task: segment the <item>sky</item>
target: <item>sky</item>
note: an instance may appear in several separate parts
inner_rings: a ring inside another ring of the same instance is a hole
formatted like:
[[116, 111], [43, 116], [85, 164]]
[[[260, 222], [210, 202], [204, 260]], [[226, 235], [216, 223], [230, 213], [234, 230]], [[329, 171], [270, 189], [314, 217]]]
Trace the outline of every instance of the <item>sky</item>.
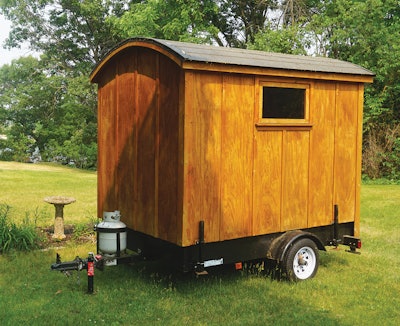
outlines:
[[32, 50], [31, 52], [26, 46], [20, 49], [16, 49], [8, 50], [4, 49], [3, 47], [5, 40], [8, 36], [10, 28], [11, 22], [6, 20], [1, 14], [0, 16], [0, 66], [1, 66], [5, 64], [10, 64], [13, 59], [17, 59], [22, 56], [27, 56], [32, 54]]

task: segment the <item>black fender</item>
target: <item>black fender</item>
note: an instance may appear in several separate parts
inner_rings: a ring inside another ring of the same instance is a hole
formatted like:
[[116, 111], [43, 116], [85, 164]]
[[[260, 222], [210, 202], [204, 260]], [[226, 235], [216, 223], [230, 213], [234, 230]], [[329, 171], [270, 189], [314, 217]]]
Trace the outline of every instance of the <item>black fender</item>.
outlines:
[[303, 238], [307, 238], [312, 240], [316, 245], [319, 250], [326, 251], [325, 247], [320, 239], [316, 235], [309, 232], [304, 231], [300, 230], [289, 231], [284, 233], [275, 239], [273, 241], [267, 253], [267, 258], [269, 259], [276, 260], [278, 263], [284, 260], [286, 253], [292, 244], [298, 240]]

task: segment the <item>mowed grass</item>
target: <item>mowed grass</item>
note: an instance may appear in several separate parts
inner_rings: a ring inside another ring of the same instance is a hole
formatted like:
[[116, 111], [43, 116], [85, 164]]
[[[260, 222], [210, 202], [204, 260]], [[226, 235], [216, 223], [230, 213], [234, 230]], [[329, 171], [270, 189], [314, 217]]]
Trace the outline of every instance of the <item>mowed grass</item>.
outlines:
[[96, 172], [83, 171], [78, 169], [66, 167], [58, 165], [44, 164], [27, 164], [11, 162], [4, 162], [0, 161], [0, 204], [6, 204], [11, 207], [10, 214], [11, 218], [17, 222], [28, 215], [32, 220], [36, 220], [37, 226], [44, 226], [51, 225], [54, 221], [55, 209], [53, 205], [44, 202], [44, 197], [55, 196], [75, 197], [76, 202], [64, 207], [64, 216], [66, 224], [73, 224], [96, 218], [97, 205], [96, 203], [97, 189], [96, 191], [97, 179]]
[[[362, 187], [361, 232], [363, 243], [362, 255], [347, 254], [344, 247], [321, 253], [321, 264], [317, 275], [314, 279], [299, 283], [292, 283], [274, 280], [263, 274], [244, 271], [235, 271], [230, 267], [215, 269], [209, 275], [201, 277], [169, 271], [168, 264], [150, 261], [105, 268], [103, 272], [96, 270], [94, 283], [95, 294], [86, 294], [87, 282], [85, 271], [75, 272], [68, 278], [58, 272], [50, 271], [50, 266], [55, 260], [55, 255], [58, 251], [64, 260], [73, 260], [77, 254], [84, 259], [90, 251], [96, 251], [93, 243], [80, 244], [70, 243], [63, 248], [25, 253], [13, 253], [0, 257], [0, 307], [1, 325], [68, 325], [79, 324], [131, 325], [316, 325], [398, 325], [400, 321], [400, 186], [381, 186], [370, 185]], [[49, 166], [47, 171], [42, 171], [43, 177], [50, 184], [63, 184], [64, 189], [75, 189], [69, 183], [75, 184], [76, 178], [94, 180], [92, 185], [95, 189], [95, 177], [93, 173], [57, 167], [55, 172]], [[77, 203], [69, 206], [78, 205], [81, 192], [65, 194], [77, 197]], [[84, 209], [73, 213], [84, 219], [86, 215]], [[95, 197], [92, 203], [87, 207], [95, 207]], [[16, 169], [14, 176], [20, 176]], [[8, 202], [15, 208], [16, 203]]]

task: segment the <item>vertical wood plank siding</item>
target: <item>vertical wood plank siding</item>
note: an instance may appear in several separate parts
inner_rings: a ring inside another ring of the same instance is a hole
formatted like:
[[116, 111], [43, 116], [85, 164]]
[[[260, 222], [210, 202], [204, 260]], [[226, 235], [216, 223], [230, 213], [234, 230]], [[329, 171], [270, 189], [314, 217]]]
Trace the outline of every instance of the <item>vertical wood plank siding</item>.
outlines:
[[116, 182], [115, 169], [116, 156], [115, 147], [110, 145], [115, 143], [116, 113], [116, 89], [115, 68], [112, 61], [104, 69], [103, 78], [99, 84], [98, 129], [98, 207], [99, 217], [102, 217], [102, 211], [112, 211], [116, 209], [116, 204], [115, 187], [109, 187]]
[[252, 204], [252, 190], [251, 185], [253, 181], [253, 132], [254, 126], [251, 122], [254, 120], [254, 77], [245, 77], [238, 75], [229, 75], [225, 74], [223, 77], [223, 87], [221, 113], [221, 169], [220, 173], [221, 177], [221, 210], [220, 233], [220, 240], [244, 237], [252, 234], [253, 221], [252, 217], [253, 213]]
[[121, 210], [124, 222], [131, 228], [155, 236], [160, 236], [174, 243], [178, 240], [177, 230], [178, 148], [178, 114], [179, 74], [178, 67], [171, 61], [161, 57], [154, 51], [133, 49], [124, 51], [116, 58], [115, 65], [110, 65], [109, 71], [99, 86], [99, 126], [98, 204], [99, 217], [105, 211]]
[[336, 100], [335, 160], [334, 174], [335, 190], [335, 201], [339, 206], [339, 223], [354, 221], [356, 210], [356, 198], [359, 194], [357, 189], [358, 177], [356, 174], [358, 170], [357, 166], [359, 151], [358, 145], [359, 113], [359, 108], [358, 85], [353, 83], [341, 84], [337, 83]]
[[281, 231], [282, 201], [282, 193], [283, 135], [283, 131], [271, 131], [259, 132], [255, 130], [254, 161], [254, 175], [252, 187], [253, 189], [253, 214], [254, 218], [253, 229], [253, 234], [266, 234]]
[[[124, 212], [134, 211], [135, 207], [134, 203], [134, 199], [137, 194], [134, 190], [137, 190], [136, 184], [137, 174], [137, 148], [136, 143], [137, 135], [136, 112], [137, 103], [136, 102], [136, 85], [135, 81], [136, 51], [131, 50], [126, 53], [122, 54], [121, 60], [118, 60], [117, 66], [115, 91], [117, 95], [116, 109], [116, 125], [113, 131], [115, 139], [114, 146], [112, 142], [108, 142], [108, 147], [114, 147], [116, 152], [115, 161], [115, 169], [116, 180], [114, 188], [116, 195], [114, 205], [108, 208], [110, 210], [120, 210]], [[112, 187], [111, 184], [109, 187], [111, 192]]]
[[310, 105], [310, 109], [311, 113], [310, 120], [313, 126], [310, 136], [309, 181], [309, 206], [308, 227], [316, 227], [322, 225], [329, 225], [333, 220], [333, 205], [335, 204], [333, 199], [334, 181], [334, 156], [335, 130], [336, 84], [328, 82], [319, 81], [314, 83], [312, 90], [312, 99]]
[[163, 57], [160, 57], [159, 73], [159, 106], [157, 136], [158, 148], [159, 152], [158, 157], [158, 190], [158, 234], [164, 239], [171, 242], [176, 243], [181, 241], [181, 229], [180, 225], [182, 222], [180, 218], [178, 220], [178, 183], [179, 169], [181, 165], [179, 162], [179, 96], [180, 72], [177, 65], [173, 62]]
[[184, 151], [187, 172], [184, 189], [186, 193], [183, 221], [183, 245], [194, 244], [198, 237], [198, 224], [200, 220], [205, 220], [205, 242], [219, 241], [219, 234], [221, 206], [220, 196], [221, 178], [220, 172], [221, 160], [221, 116], [222, 94], [222, 75], [218, 73], [197, 73], [186, 74], [187, 79], [185, 90], [186, 95]]

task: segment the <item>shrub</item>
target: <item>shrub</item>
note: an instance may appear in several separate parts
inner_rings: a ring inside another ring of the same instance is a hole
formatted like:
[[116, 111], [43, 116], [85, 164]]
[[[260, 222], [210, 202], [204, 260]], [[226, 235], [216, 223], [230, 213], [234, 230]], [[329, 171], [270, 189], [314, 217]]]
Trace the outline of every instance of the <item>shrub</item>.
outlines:
[[6, 253], [11, 250], [24, 251], [35, 249], [39, 247], [40, 237], [36, 230], [35, 226], [31, 223], [28, 217], [25, 218], [22, 223], [18, 225], [9, 220], [8, 216], [10, 211], [10, 206], [2, 204], [0, 204], [0, 253]]
[[371, 179], [376, 179], [385, 178], [395, 180], [400, 180], [400, 125], [390, 126], [386, 125], [383, 127], [374, 129], [365, 134], [363, 150], [363, 173], [367, 175]]

